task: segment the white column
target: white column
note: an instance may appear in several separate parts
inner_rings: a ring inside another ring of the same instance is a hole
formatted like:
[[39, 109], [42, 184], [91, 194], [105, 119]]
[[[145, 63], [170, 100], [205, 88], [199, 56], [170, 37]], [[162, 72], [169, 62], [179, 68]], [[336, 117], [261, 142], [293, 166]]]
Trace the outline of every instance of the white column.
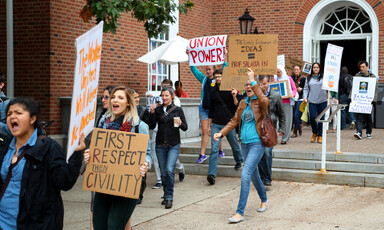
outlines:
[[7, 0], [6, 5], [6, 12], [7, 32], [7, 96], [11, 98], [14, 97], [14, 56], [13, 35], [13, 0]]

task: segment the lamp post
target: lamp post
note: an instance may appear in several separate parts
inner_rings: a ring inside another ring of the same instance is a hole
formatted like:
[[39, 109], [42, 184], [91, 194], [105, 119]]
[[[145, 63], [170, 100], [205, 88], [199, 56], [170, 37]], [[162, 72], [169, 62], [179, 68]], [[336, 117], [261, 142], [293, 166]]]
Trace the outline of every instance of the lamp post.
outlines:
[[[240, 28], [241, 34], [251, 34], [253, 22], [256, 19], [249, 15], [249, 13], [248, 8], [246, 8], [243, 15], [238, 19], [240, 22]], [[253, 33], [254, 34], [259, 34], [257, 27], [256, 27]]]

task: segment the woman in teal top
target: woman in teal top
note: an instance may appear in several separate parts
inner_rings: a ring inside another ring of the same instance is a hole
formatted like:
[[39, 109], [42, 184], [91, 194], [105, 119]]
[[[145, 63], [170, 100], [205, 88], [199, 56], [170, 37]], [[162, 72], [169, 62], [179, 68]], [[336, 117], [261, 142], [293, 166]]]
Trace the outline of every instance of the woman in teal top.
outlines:
[[261, 200], [261, 204], [257, 211], [261, 213], [265, 211], [269, 202], [267, 197], [265, 188], [260, 178], [259, 172], [257, 167], [260, 160], [264, 153], [265, 148], [259, 137], [259, 133], [261, 133], [261, 126], [262, 120], [266, 115], [269, 104], [269, 100], [263, 93], [261, 89], [254, 79], [254, 72], [250, 69], [248, 69], [248, 74], [249, 79], [246, 85], [246, 91], [247, 97], [240, 102], [234, 117], [230, 121], [220, 132], [214, 135], [214, 139], [218, 140], [227, 134], [238, 125], [240, 126], [240, 137], [242, 150], [245, 160], [244, 167], [241, 176], [241, 186], [240, 197], [236, 213], [233, 217], [229, 218], [230, 223], [237, 223], [244, 220], [244, 213], [250, 189], [250, 182], [252, 181], [256, 189]]
[[[196, 163], [201, 163], [207, 159], [207, 157], [205, 154], [206, 148], [209, 140], [210, 134], [210, 125], [208, 120], [210, 97], [210, 93], [211, 89], [215, 86], [215, 82], [214, 78], [213, 73], [216, 67], [212, 65], [208, 65], [210, 66], [206, 66], [206, 76], [197, 69], [195, 65], [190, 67], [192, 72], [198, 81], [202, 84], [201, 95], [201, 104], [199, 110], [199, 115], [201, 126], [202, 133], [201, 150], [199, 157]], [[224, 49], [225, 57], [223, 67], [228, 66], [227, 61], [226, 63], [228, 50]], [[222, 157], [224, 156], [222, 145], [220, 144], [219, 156]], [[186, 53], [189, 53], [188, 49]]]

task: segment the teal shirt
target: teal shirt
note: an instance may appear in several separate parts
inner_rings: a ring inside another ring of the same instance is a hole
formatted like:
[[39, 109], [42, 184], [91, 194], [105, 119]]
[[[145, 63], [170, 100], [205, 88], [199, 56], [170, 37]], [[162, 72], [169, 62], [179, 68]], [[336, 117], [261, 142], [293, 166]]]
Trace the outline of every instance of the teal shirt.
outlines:
[[[204, 96], [204, 87], [206, 80], [207, 82], [208, 77], [206, 76], [198, 70], [196, 66], [190, 66], [190, 68], [193, 74], [197, 80], [201, 83], [202, 83], [201, 98], [201, 104], [202, 104]], [[228, 66], [228, 63], [226, 62], [223, 63], [223, 68]]]
[[[251, 102], [252, 100], [256, 100], [258, 98], [255, 96], [250, 100], [248, 96], [245, 100], [245, 102], [247, 105], [242, 115], [242, 122], [240, 136], [241, 143], [247, 144], [248, 143], [260, 142], [260, 139], [256, 129], [256, 123], [251, 107]], [[251, 84], [252, 85], [253, 81]]]

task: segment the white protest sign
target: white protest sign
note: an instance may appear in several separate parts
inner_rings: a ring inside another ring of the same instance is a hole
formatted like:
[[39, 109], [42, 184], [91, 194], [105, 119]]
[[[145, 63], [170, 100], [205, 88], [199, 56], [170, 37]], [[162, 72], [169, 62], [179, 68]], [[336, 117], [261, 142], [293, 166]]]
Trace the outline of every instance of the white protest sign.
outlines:
[[277, 58], [277, 66], [281, 66], [281, 67], [285, 68], [285, 55], [278, 55]]
[[366, 114], [371, 114], [372, 110], [372, 104], [371, 104], [374, 98], [375, 91], [376, 85], [376, 78], [358, 77], [354, 77], [353, 80], [353, 85], [351, 95], [351, 102], [349, 108], [349, 112], [361, 113]]
[[76, 49], [76, 60], [73, 91], [71, 107], [70, 125], [68, 133], [67, 156], [67, 161], [78, 146], [80, 134], [84, 133], [86, 137], [92, 130], [94, 126], [97, 100], [97, 94], [99, 78], [100, 63], [102, 43], [103, 27], [103, 20], [98, 25], [76, 39], [75, 43]]
[[189, 40], [188, 46], [189, 54], [189, 66], [202, 66], [222, 64], [224, 61], [225, 56], [224, 51], [226, 45], [227, 35], [216, 35], [218, 36], [213, 36], [194, 38]]
[[340, 72], [341, 64], [341, 60], [343, 51], [343, 47], [335, 46], [337, 45], [328, 44], [324, 65], [324, 73], [322, 89], [324, 90], [328, 90], [336, 92], [338, 92], [338, 87]]

